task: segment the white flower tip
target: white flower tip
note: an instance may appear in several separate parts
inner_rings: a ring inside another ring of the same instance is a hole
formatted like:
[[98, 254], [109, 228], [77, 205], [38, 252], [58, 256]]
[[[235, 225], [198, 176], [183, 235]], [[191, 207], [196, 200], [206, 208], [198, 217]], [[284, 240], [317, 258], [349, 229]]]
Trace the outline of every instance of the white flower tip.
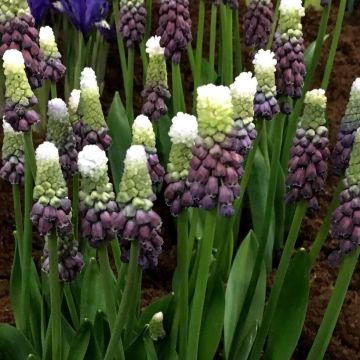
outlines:
[[218, 106], [223, 104], [229, 101], [231, 102], [231, 95], [230, 88], [225, 86], [217, 86], [213, 84], [209, 84], [207, 85], [201, 86], [197, 88], [198, 102], [206, 101], [213, 105], [214, 106]]
[[352, 89], [351, 90], [355, 92], [360, 92], [360, 78], [356, 78], [353, 83], [352, 85]]
[[50, 26], [43, 26], [45, 27], [41, 27], [39, 33], [39, 42], [42, 43], [47, 44], [51, 44], [55, 43], [55, 38], [53, 30]]
[[266, 69], [274, 69], [275, 72], [275, 67], [277, 63], [277, 60], [275, 59], [275, 55], [272, 51], [260, 49], [255, 55], [253, 62], [254, 65]]
[[73, 89], [70, 95], [69, 100], [69, 107], [72, 109], [76, 111], [78, 108], [80, 100], [81, 91], [77, 89]]
[[163, 322], [163, 317], [164, 319], [163, 312], [158, 312], [154, 314], [152, 318], [153, 321], [158, 322]]
[[66, 104], [63, 100], [59, 98], [51, 99], [48, 103], [48, 116], [53, 118], [57, 120], [61, 120], [65, 118], [69, 115], [68, 110]]
[[150, 128], [152, 132], [153, 130], [152, 124], [151, 122], [147, 116], [143, 115], [140, 115], [136, 117], [132, 126], [133, 130], [138, 129], [149, 130]]
[[12, 127], [5, 119], [4, 117], [3, 119], [3, 129], [4, 133], [15, 133], [14, 129]]
[[165, 50], [160, 44], [160, 36], [152, 36], [154, 37], [150, 37], [146, 43], [146, 51], [150, 56], [159, 55], [163, 55]]
[[305, 15], [305, 11], [303, 6], [302, 4], [302, 0], [281, 0], [279, 11], [282, 13], [290, 12], [291, 11], [295, 11], [299, 12], [299, 15], [303, 16]]
[[83, 149], [78, 155], [78, 165], [80, 173], [84, 176], [91, 176], [95, 173], [100, 169], [106, 167], [108, 160], [105, 151], [101, 150], [97, 145], [86, 145]]
[[257, 85], [258, 83], [256, 77], [253, 77], [253, 74], [250, 72], [243, 72], [237, 77], [236, 77], [234, 82], [230, 87], [232, 95], [236, 97], [253, 97], [256, 93], [257, 89]]
[[172, 124], [169, 131], [169, 135], [171, 139], [174, 144], [179, 144], [183, 143], [187, 144], [191, 146], [195, 140], [198, 134], [198, 125], [196, 117], [185, 113], [179, 112], [172, 120]]
[[93, 69], [89, 67], [85, 67], [82, 71], [81, 74], [80, 83], [80, 87], [81, 89], [90, 88], [97, 88], [98, 86], [97, 82], [96, 75]]
[[125, 160], [125, 164], [132, 166], [135, 163], [140, 163], [147, 164], [147, 158], [144, 146], [140, 145], [132, 145], [127, 151]]
[[305, 98], [305, 103], [315, 103], [323, 107], [326, 107], [327, 97], [326, 99], [325, 90], [323, 89], [314, 89], [312, 90], [307, 92]]
[[21, 52], [15, 49], [10, 49], [6, 51], [5, 52], [3, 56], [4, 67], [10, 66], [19, 68], [23, 68], [24, 66], [24, 59]]
[[57, 147], [51, 142], [45, 141], [37, 147], [36, 152], [36, 160], [40, 162], [43, 161], [55, 160], [58, 161], [59, 159], [59, 155]]

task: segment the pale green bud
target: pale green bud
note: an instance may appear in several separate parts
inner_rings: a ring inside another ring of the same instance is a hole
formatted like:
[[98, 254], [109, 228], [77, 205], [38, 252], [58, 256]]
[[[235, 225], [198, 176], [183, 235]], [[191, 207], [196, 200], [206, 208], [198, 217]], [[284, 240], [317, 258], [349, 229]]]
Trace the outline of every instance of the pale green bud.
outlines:
[[276, 66], [277, 62], [275, 58], [275, 54], [269, 50], [260, 49], [255, 55], [253, 62], [255, 71], [255, 75], [258, 83], [257, 90], [263, 92], [267, 98], [269, 98], [276, 95], [276, 91], [275, 76]]
[[306, 93], [304, 104], [305, 103], [303, 114], [300, 120], [301, 127], [305, 129], [311, 128], [316, 129], [321, 126], [326, 125], [326, 109], [327, 99], [325, 95], [325, 91], [322, 89], [315, 89]]
[[166, 336], [166, 333], [163, 326], [163, 312], [159, 312], [155, 314], [154, 315], [150, 321], [149, 326], [149, 330], [150, 336], [154, 342], [162, 339]]
[[10, 156], [14, 155], [19, 157], [23, 156], [24, 152], [24, 142], [23, 133], [14, 131], [10, 124], [3, 120], [3, 129], [4, 135], [2, 149], [2, 159], [6, 159]]
[[51, 27], [49, 26], [44, 26], [46, 27], [41, 27], [39, 33], [39, 40], [40, 48], [43, 54], [46, 59], [49, 58], [61, 59], [61, 55], [58, 49], [53, 31]]
[[279, 11], [279, 19], [277, 31], [282, 34], [288, 38], [299, 38], [303, 36], [301, 22], [301, 18], [305, 16], [305, 10], [303, 6], [301, 0], [281, 0]]
[[343, 121], [348, 122], [356, 121], [360, 121], [360, 78], [357, 78], [353, 83], [350, 94], [350, 98], [346, 108], [345, 116]]
[[25, 0], [1, 0], [0, 5], [0, 22], [2, 23], [15, 17], [24, 15], [25, 14], [29, 14], [30, 12], [27, 1]]
[[71, 93], [68, 102], [68, 108], [70, 120], [71, 124], [74, 124], [78, 122], [79, 120], [79, 116], [78, 111], [81, 93], [81, 91], [77, 89], [73, 89]]
[[139, 115], [134, 121], [132, 128], [132, 145], [143, 145], [147, 151], [156, 151], [156, 140], [155, 135], [152, 124], [148, 117], [143, 115]]

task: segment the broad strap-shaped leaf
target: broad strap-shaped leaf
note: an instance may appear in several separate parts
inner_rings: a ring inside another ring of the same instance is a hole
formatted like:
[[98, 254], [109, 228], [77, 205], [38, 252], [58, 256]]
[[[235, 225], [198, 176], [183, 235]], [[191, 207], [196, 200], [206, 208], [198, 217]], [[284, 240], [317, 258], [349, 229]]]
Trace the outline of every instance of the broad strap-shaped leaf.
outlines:
[[161, 118], [158, 123], [154, 124], [154, 129], [156, 136], [158, 156], [161, 163], [164, 167], [166, 167], [168, 160], [171, 147], [171, 141], [168, 133], [170, 129], [172, 123], [170, 117], [166, 115]]
[[89, 320], [85, 319], [80, 326], [80, 327], [76, 334], [71, 343], [67, 360], [81, 360], [85, 359], [85, 355], [88, 349], [91, 336], [91, 330], [92, 326]]

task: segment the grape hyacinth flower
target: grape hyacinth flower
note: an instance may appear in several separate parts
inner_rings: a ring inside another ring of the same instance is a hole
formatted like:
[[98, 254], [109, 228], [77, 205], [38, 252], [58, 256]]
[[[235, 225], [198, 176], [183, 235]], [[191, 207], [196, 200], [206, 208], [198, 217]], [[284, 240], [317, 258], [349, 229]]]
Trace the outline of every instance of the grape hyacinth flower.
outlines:
[[320, 89], [316, 89], [311, 91], [307, 92], [305, 99], [305, 106], [303, 115], [300, 119], [293, 142], [288, 168], [289, 172], [286, 182], [288, 188], [288, 192], [286, 196], [286, 203], [298, 202], [302, 199], [308, 201], [309, 207], [314, 210], [318, 208], [318, 203], [317, 194], [323, 187], [327, 177], [327, 163], [330, 153], [328, 146], [329, 141], [325, 115], [327, 101], [324, 90]]
[[81, 176], [81, 191], [79, 192], [81, 220], [81, 232], [83, 237], [87, 239], [92, 247], [97, 248], [106, 242], [113, 240], [115, 235], [114, 228], [114, 222], [118, 209], [113, 188], [108, 175], [108, 160], [105, 152], [95, 145], [86, 145], [78, 156], [78, 165]]
[[349, 163], [349, 167], [347, 168], [345, 177], [343, 181], [344, 189], [340, 195], [340, 205], [334, 212], [332, 218], [332, 237], [340, 241], [339, 249], [330, 254], [329, 261], [332, 266], [336, 266], [339, 265], [343, 257], [353, 251], [356, 247], [360, 245], [360, 171], [360, 131], [357, 129], [355, 136], [354, 144]]
[[62, 63], [61, 59], [61, 55], [58, 49], [53, 31], [51, 27], [46, 26], [40, 28], [39, 34], [39, 38], [40, 48], [44, 58], [44, 69], [43, 71], [45, 80], [49, 80], [53, 82], [57, 82], [65, 75], [66, 67]]
[[232, 131], [232, 135], [234, 143], [234, 147], [239, 154], [245, 157], [251, 149], [253, 141], [257, 138], [257, 133], [254, 122], [254, 98], [257, 91], [257, 79], [253, 77], [251, 72], [242, 72], [235, 80], [235, 81], [230, 87], [232, 98], [232, 102], [234, 110], [233, 116], [234, 120], [234, 126]]
[[95, 73], [91, 68], [84, 68], [81, 74], [80, 86], [81, 90], [80, 101], [78, 111], [81, 119], [74, 126], [74, 130], [75, 134], [80, 141], [81, 138], [81, 142], [80, 149], [87, 145], [95, 144], [102, 149], [107, 150], [111, 143], [111, 138], [108, 134], [108, 128], [105, 120], [100, 101], [100, 94]]
[[120, 21], [119, 30], [121, 35], [125, 42], [125, 43], [128, 48], [133, 47], [136, 43], [140, 43], [144, 35], [145, 30], [146, 16], [146, 9], [143, 0], [120, 0]]
[[281, 0], [279, 11], [279, 18], [278, 27], [274, 37], [273, 48], [277, 62], [276, 69], [276, 82], [277, 90], [279, 95], [288, 96], [295, 99], [302, 97], [302, 90], [304, 83], [304, 77], [306, 70], [304, 60], [304, 42], [302, 29], [301, 18], [306, 14], [301, 0]]
[[267, 120], [272, 120], [273, 116], [280, 112], [280, 108], [276, 98], [276, 94], [275, 75], [277, 60], [274, 58], [275, 54], [269, 50], [260, 49], [255, 55], [253, 61], [255, 72], [255, 74], [258, 84], [254, 102], [255, 117], [263, 118]]
[[2, 149], [2, 159], [0, 171], [0, 177], [4, 180], [8, 182], [13, 185], [22, 184], [24, 180], [24, 144], [23, 133], [14, 131], [10, 124], [3, 120], [3, 129], [4, 135]]
[[5, 77], [5, 84], [6, 88], [5, 97], [4, 118], [12, 127], [16, 131], [26, 132], [29, 131], [32, 125], [37, 123], [41, 120], [39, 116], [31, 107], [37, 104], [37, 99], [30, 87], [25, 71], [25, 66], [23, 57], [21, 52], [12, 48], [11, 50], [7, 50], [3, 56], [3, 65]]
[[157, 266], [158, 262], [158, 258], [161, 253], [162, 249], [163, 240], [160, 233], [162, 224], [161, 219], [157, 213], [152, 209], [155, 196], [152, 190], [151, 180], [148, 169], [146, 152], [143, 146], [139, 145], [133, 145], [128, 149], [124, 163], [124, 170], [117, 199], [120, 208], [120, 212], [114, 224], [116, 228], [121, 248], [121, 259], [125, 262], [129, 261], [130, 246], [132, 241], [139, 241], [140, 248], [139, 261], [139, 265], [143, 268], [153, 268]]
[[159, 13], [160, 16], [159, 21], [159, 25], [156, 34], [161, 37], [160, 43], [165, 49], [164, 53], [166, 58], [179, 65], [181, 59], [182, 53], [186, 51], [188, 43], [192, 41], [191, 24], [192, 26], [189, 9], [189, 0], [161, 0], [161, 3]]
[[357, 78], [353, 83], [350, 94], [350, 98], [346, 110], [345, 115], [341, 122], [340, 129], [337, 136], [337, 142], [332, 154], [332, 165], [334, 173], [339, 176], [344, 173], [348, 165], [356, 131], [360, 126], [360, 78]]
[[167, 167], [167, 172], [165, 178], [166, 188], [164, 194], [166, 204], [170, 207], [171, 214], [175, 216], [179, 215], [184, 209], [193, 205], [193, 201], [187, 181], [190, 166], [190, 162], [192, 158], [192, 148], [198, 133], [198, 126], [196, 117], [191, 115], [179, 112], [172, 120], [172, 124], [169, 131], [169, 135], [171, 139], [172, 145], [169, 156], [169, 161]]
[[32, 221], [39, 231], [40, 235], [45, 236], [49, 235], [55, 230], [60, 237], [72, 234], [71, 213], [71, 202], [67, 196], [67, 187], [60, 167], [58, 150], [54, 144], [50, 142], [43, 142], [36, 150], [36, 158], [37, 172], [35, 181], [34, 196], [35, 203], [32, 209]]
[[150, 118], [151, 121], [158, 121], [163, 116], [167, 114], [168, 110], [165, 100], [171, 98], [171, 95], [168, 89], [167, 72], [166, 63], [164, 55], [164, 51], [165, 49], [160, 46], [160, 37], [154, 36], [149, 39], [146, 44], [146, 51], [149, 55], [149, 63], [147, 71], [146, 82], [145, 87], [141, 94], [144, 99], [146, 100], [142, 108], [142, 113]]
[[243, 22], [243, 28], [245, 35], [245, 42], [247, 46], [252, 47], [257, 50], [266, 48], [272, 29], [273, 19], [273, 6], [271, 0], [251, 0], [244, 17]]
[[56, 98], [49, 101], [48, 104], [48, 121], [47, 140], [55, 144], [59, 151], [61, 166], [65, 179], [67, 179], [74, 175], [78, 171], [77, 160], [78, 153], [76, 149], [76, 139], [70, 122], [68, 110], [65, 102], [61, 99]]
[[26, 72], [29, 82], [32, 88], [35, 89], [42, 85], [43, 69], [43, 59], [38, 44], [38, 32], [35, 26], [35, 22], [33, 17], [31, 14], [26, 0], [20, 0], [16, 1], [8, 0], [2, 0], [0, 6], [0, 36], [1, 40], [0, 45], [0, 57], [2, 57], [7, 50], [11, 49], [20, 50], [25, 61]]
[[243, 157], [237, 153], [234, 144], [231, 134], [234, 127], [233, 114], [233, 107], [230, 89], [228, 87], [211, 85], [202, 86], [197, 89], [197, 106], [199, 135], [192, 150], [193, 156], [190, 165], [188, 180], [190, 184], [190, 191], [195, 206], [208, 210], [214, 209], [219, 203], [219, 211], [221, 216], [230, 217], [234, 215], [233, 201], [240, 195], [239, 179], [243, 173]]
[[139, 115], [134, 121], [132, 128], [132, 145], [140, 145], [144, 146], [147, 155], [148, 165], [154, 193], [156, 193], [156, 191], [162, 183], [165, 173], [164, 167], [160, 164], [159, 159], [157, 154], [156, 143], [156, 139], [152, 124], [148, 117], [143, 115]]

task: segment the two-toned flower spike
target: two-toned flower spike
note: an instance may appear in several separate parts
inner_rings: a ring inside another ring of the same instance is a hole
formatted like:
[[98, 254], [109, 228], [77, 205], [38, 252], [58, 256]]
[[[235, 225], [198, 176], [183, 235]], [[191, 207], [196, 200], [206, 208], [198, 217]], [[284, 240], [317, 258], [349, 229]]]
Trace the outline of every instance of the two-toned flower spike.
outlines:
[[189, 190], [190, 190], [187, 180], [189, 173], [190, 163], [192, 156], [192, 148], [198, 133], [197, 117], [184, 113], [178, 113], [172, 120], [172, 124], [170, 128], [169, 135], [171, 139], [172, 145], [169, 156], [169, 161], [167, 167], [167, 172], [165, 178], [166, 187], [165, 190], [164, 195], [166, 203], [170, 208], [172, 215], [176, 216], [180, 214], [184, 209], [193, 205], [193, 200]]
[[356, 132], [360, 125], [360, 78], [357, 78], [353, 83], [350, 94], [350, 98], [346, 108], [345, 116], [342, 119], [337, 137], [336, 145], [333, 151], [331, 161], [332, 159], [332, 166], [333, 170], [336, 175], [342, 175], [346, 169], [348, 165], [353, 144]]
[[323, 187], [327, 177], [327, 163], [330, 153], [328, 146], [328, 132], [325, 115], [327, 100], [323, 89], [318, 89], [307, 92], [305, 99], [305, 107], [303, 115], [300, 119], [293, 142], [288, 168], [289, 172], [286, 182], [288, 189], [285, 200], [289, 203], [297, 202], [303, 199], [307, 201], [311, 209], [318, 209], [318, 203], [317, 195]]
[[76, 149], [76, 139], [70, 121], [68, 109], [64, 101], [57, 98], [49, 101], [48, 106], [48, 117], [47, 140], [53, 142], [57, 147], [59, 151], [61, 168], [66, 179], [74, 175], [78, 171], [77, 160], [78, 153]]
[[222, 216], [229, 217], [234, 214], [233, 202], [240, 195], [239, 179], [243, 173], [243, 157], [236, 151], [231, 134], [234, 127], [232, 99], [230, 89], [223, 86], [210, 85], [198, 87], [197, 106], [199, 135], [192, 150], [193, 157], [192, 157], [188, 180], [190, 184], [190, 192], [192, 196], [194, 205], [207, 210], [213, 209], [219, 205], [219, 211]]
[[1, 165], [0, 172], [0, 177], [6, 181], [13, 185], [18, 184], [22, 184], [24, 179], [24, 138], [22, 132], [15, 132], [9, 123], [3, 120], [3, 131], [4, 135], [2, 149]]
[[19, 50], [22, 54], [25, 60], [26, 72], [31, 88], [35, 89], [42, 85], [43, 71], [43, 59], [38, 44], [38, 32], [35, 26], [35, 20], [31, 14], [26, 0], [2, 0], [0, 6], [0, 36], [1, 40], [0, 47], [0, 57], [2, 57], [7, 50], [12, 49]]
[[154, 36], [149, 39], [146, 44], [146, 51], [149, 55], [149, 63], [147, 71], [146, 82], [145, 87], [141, 94], [145, 101], [145, 102], [142, 108], [142, 113], [150, 118], [151, 121], [158, 121], [163, 116], [167, 114], [168, 110], [165, 100], [170, 99], [171, 95], [168, 89], [167, 71], [164, 53], [165, 49], [160, 46], [160, 36]]
[[149, 173], [146, 153], [144, 147], [140, 145], [133, 145], [128, 149], [124, 163], [124, 172], [120, 184], [117, 200], [120, 210], [118, 217], [115, 223], [122, 252], [122, 261], [129, 262], [129, 252], [132, 241], [139, 241], [140, 248], [139, 261], [139, 265], [143, 268], [152, 268], [157, 266], [159, 256], [162, 250], [163, 240], [161, 236], [161, 220], [158, 214], [152, 209], [155, 196], [152, 190], [152, 185]]
[[180, 63], [182, 53], [186, 51], [188, 43], [192, 41], [191, 24], [192, 26], [189, 9], [189, 0], [161, 0], [161, 3], [159, 13], [160, 16], [159, 21], [159, 25], [156, 34], [161, 37], [160, 43], [165, 49], [165, 57], [175, 63]]
[[6, 89], [5, 94], [4, 118], [12, 127], [16, 131], [26, 132], [30, 130], [31, 126], [40, 121], [40, 116], [31, 108], [37, 104], [37, 100], [30, 86], [26, 76], [24, 59], [21, 52], [14, 49], [6, 51], [3, 56], [3, 65], [5, 77], [5, 85]]
[[57, 82], [65, 75], [66, 67], [62, 63], [61, 59], [61, 55], [58, 49], [53, 31], [50, 26], [40, 27], [39, 36], [40, 49], [43, 55], [44, 59], [44, 79], [49, 80], [53, 82]]
[[108, 161], [105, 151], [101, 150], [97, 145], [86, 145], [78, 156], [78, 166], [81, 177], [81, 183], [79, 195], [80, 201], [81, 227], [82, 236], [87, 239], [92, 247], [97, 248], [106, 242], [113, 240], [115, 236], [115, 227], [114, 223], [118, 209], [115, 199], [115, 194], [108, 175]]
[[162, 184], [165, 173], [165, 171], [163, 167], [160, 163], [157, 153], [156, 144], [156, 139], [152, 124], [148, 117], [143, 115], [139, 115], [134, 121], [132, 128], [132, 145], [140, 145], [144, 146], [147, 155], [148, 165], [154, 193], [156, 193], [160, 185]]

